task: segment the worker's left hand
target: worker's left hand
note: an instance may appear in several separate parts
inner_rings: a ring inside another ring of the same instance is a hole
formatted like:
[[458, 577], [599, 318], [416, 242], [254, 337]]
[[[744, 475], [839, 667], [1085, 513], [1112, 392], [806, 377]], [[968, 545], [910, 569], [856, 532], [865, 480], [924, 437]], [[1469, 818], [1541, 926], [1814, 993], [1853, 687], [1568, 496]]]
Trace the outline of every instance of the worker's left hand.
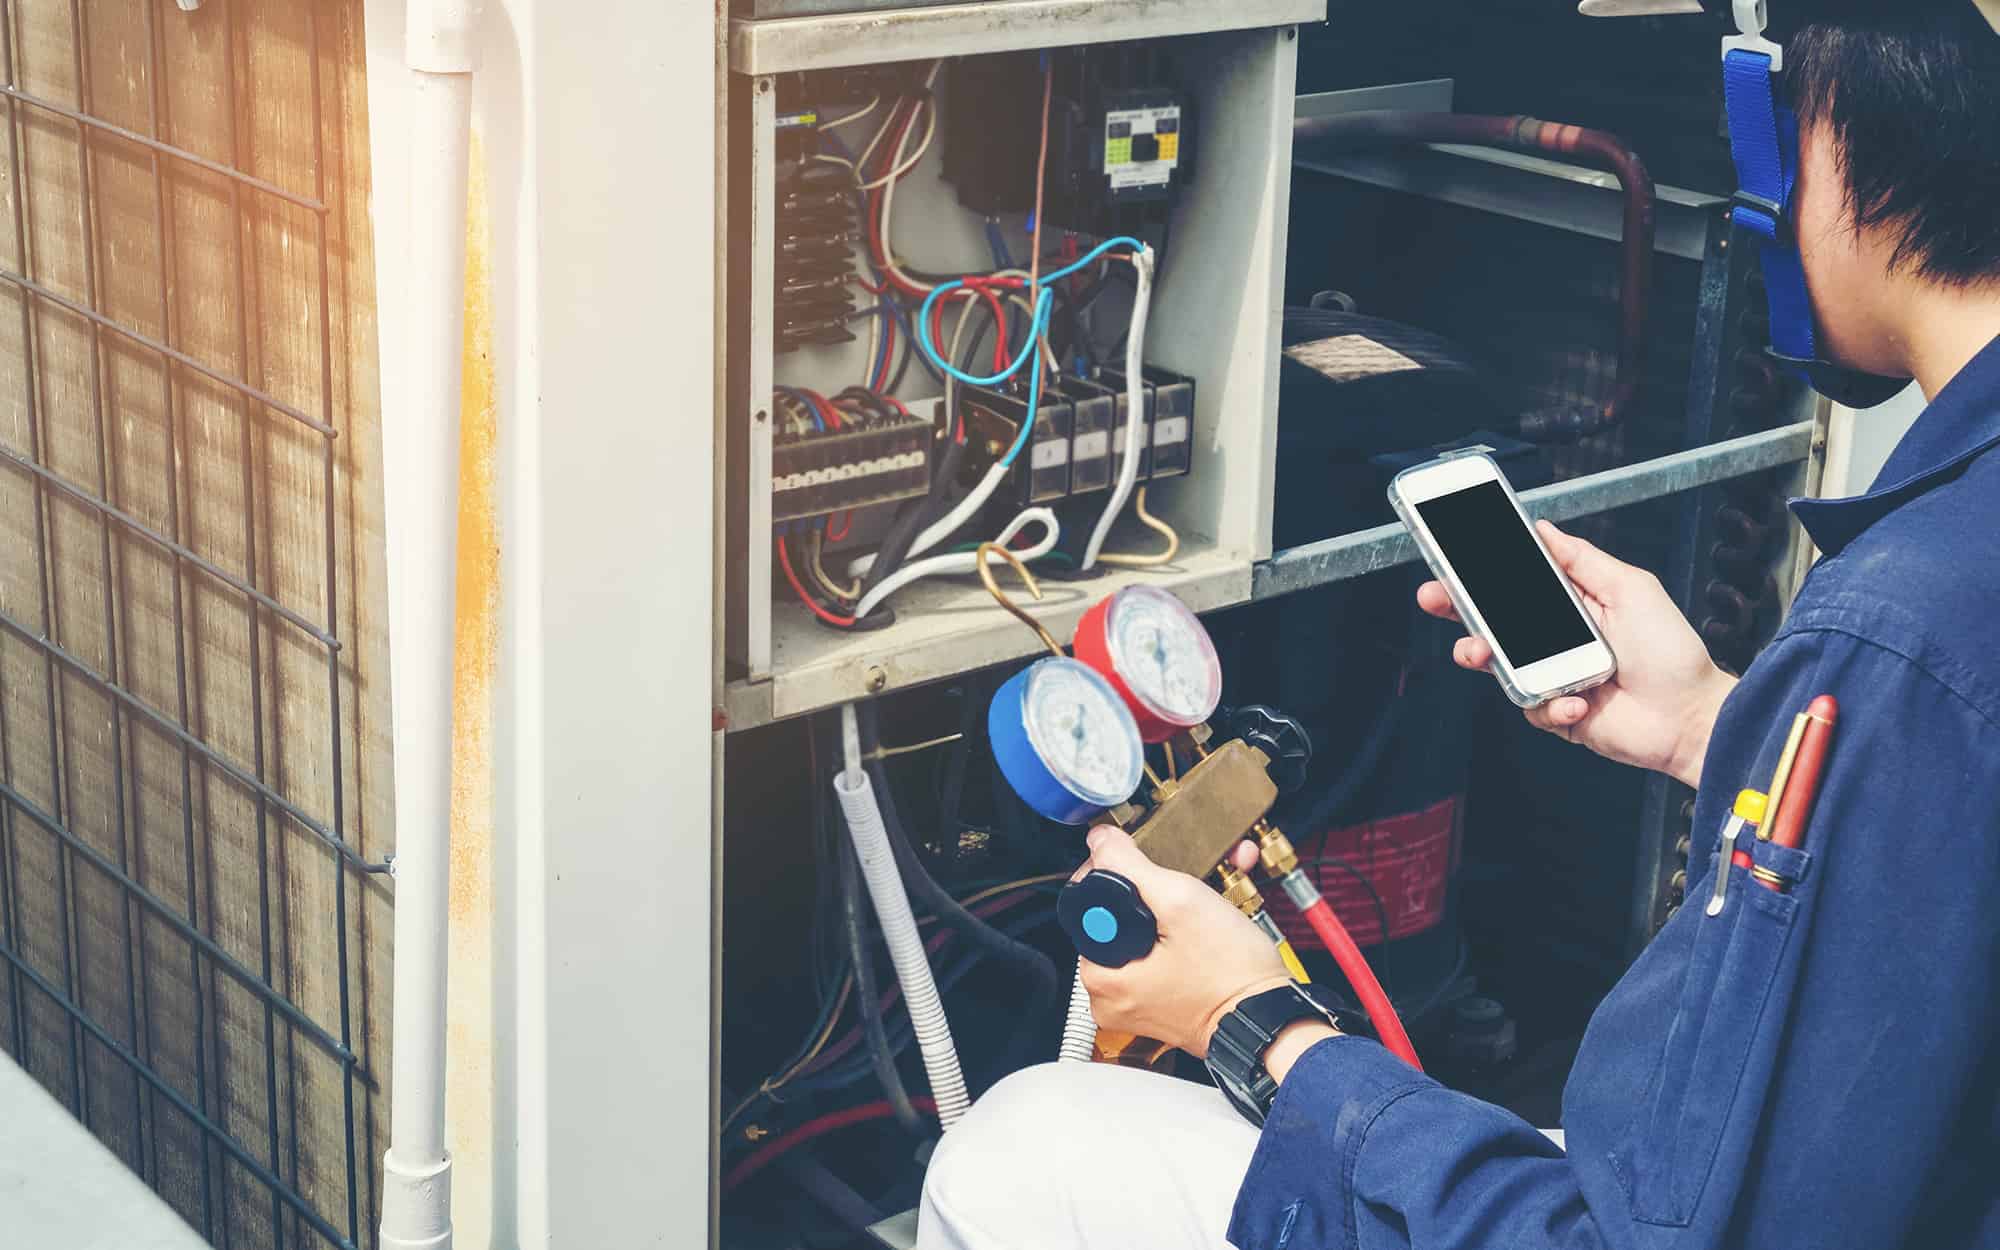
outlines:
[[1091, 997], [1094, 1017], [1101, 1027], [1157, 1039], [1202, 1058], [1218, 1021], [1244, 997], [1291, 981], [1273, 943], [1237, 909], [1196, 878], [1152, 864], [1124, 831], [1104, 825], [1088, 834], [1091, 857], [1078, 874], [1100, 868], [1123, 875], [1135, 885], [1157, 920], [1158, 942], [1150, 954], [1114, 970], [1083, 961], [1080, 974]]

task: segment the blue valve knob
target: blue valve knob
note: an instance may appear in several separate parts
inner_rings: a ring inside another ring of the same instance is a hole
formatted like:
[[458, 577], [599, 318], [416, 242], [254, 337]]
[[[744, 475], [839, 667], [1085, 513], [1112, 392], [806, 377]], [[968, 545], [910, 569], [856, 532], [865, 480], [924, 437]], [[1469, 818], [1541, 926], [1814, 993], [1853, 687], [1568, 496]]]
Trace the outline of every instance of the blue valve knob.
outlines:
[[1063, 887], [1057, 899], [1058, 920], [1082, 957], [1108, 969], [1120, 967], [1149, 953], [1158, 938], [1157, 921], [1132, 882], [1120, 874], [1098, 869]]

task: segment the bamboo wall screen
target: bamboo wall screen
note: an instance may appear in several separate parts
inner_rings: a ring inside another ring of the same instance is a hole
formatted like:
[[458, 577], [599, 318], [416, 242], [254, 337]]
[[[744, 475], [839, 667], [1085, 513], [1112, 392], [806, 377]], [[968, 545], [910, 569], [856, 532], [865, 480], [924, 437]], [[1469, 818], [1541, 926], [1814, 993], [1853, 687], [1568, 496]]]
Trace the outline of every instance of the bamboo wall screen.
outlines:
[[0, 690], [0, 1045], [218, 1247], [372, 1245], [379, 1157], [385, 1138], [391, 887], [379, 870], [391, 842], [377, 395], [360, 0], [208, 0], [191, 13], [166, 0], [0, 0]]

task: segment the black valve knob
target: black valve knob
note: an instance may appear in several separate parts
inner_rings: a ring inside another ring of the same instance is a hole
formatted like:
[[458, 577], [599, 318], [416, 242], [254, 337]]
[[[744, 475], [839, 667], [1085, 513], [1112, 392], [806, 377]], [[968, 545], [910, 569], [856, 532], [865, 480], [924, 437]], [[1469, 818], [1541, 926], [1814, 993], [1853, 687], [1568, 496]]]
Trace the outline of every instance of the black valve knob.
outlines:
[[1057, 898], [1058, 921], [1082, 957], [1103, 967], [1116, 968], [1148, 954], [1158, 938], [1157, 921], [1131, 881], [1120, 874], [1096, 868], [1081, 879], [1064, 886]]
[[1251, 704], [1232, 709], [1224, 720], [1228, 733], [1261, 750], [1269, 760], [1268, 771], [1280, 793], [1290, 793], [1300, 788], [1305, 782], [1313, 748], [1309, 734], [1296, 719], [1266, 705]]

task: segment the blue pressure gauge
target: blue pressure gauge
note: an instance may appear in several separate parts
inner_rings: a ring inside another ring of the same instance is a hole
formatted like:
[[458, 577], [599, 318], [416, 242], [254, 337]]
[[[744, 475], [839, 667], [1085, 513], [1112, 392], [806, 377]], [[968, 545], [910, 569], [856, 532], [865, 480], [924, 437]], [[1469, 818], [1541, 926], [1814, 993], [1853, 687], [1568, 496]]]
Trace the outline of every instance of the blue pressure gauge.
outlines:
[[1065, 824], [1080, 825], [1127, 799], [1138, 786], [1143, 769], [1143, 748], [1137, 726], [1124, 701], [1104, 678], [1084, 663], [1065, 657], [1047, 657], [1015, 675], [998, 689], [989, 708], [989, 738], [1001, 770], [1022, 800], [1044, 817]]

